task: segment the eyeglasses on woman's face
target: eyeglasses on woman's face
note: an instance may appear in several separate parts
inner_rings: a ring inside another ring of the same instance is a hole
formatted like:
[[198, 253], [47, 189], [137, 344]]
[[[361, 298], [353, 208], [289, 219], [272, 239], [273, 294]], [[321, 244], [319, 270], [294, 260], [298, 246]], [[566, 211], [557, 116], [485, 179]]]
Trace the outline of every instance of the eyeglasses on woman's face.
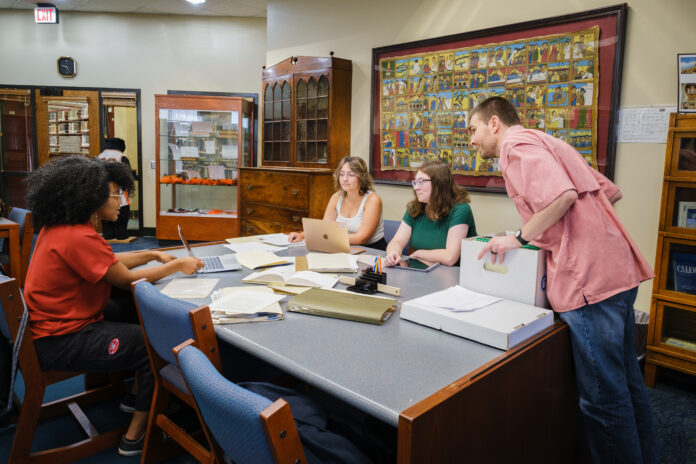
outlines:
[[354, 173], [351, 171], [342, 171], [339, 173], [339, 177], [342, 178], [352, 178], [356, 177], [355, 173]]
[[109, 196], [111, 198], [120, 198], [122, 194], [122, 190], [119, 189], [118, 191], [112, 191]]
[[413, 187], [414, 188], [423, 186], [424, 183], [432, 181], [430, 180], [432, 179], [420, 178], [419, 179], [415, 179], [411, 180], [411, 183]]

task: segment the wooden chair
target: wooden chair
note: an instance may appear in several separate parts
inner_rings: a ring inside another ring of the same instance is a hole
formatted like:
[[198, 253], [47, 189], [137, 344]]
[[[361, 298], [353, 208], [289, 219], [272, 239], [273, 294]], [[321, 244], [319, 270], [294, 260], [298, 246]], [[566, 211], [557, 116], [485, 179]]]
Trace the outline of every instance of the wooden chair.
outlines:
[[224, 378], [218, 369], [202, 351], [197, 348], [195, 340], [187, 340], [173, 350], [187, 386], [195, 398], [196, 411], [204, 420], [224, 454], [234, 462], [262, 464], [306, 464], [306, 459], [289, 404], [284, 399], [279, 399], [274, 402], [248, 390]]
[[[27, 273], [33, 240], [34, 230], [31, 218], [31, 212], [22, 208], [14, 207], [9, 210], [8, 219], [19, 224], [20, 246], [20, 269], [17, 275], [20, 276], [19, 285], [23, 288]], [[4, 268], [5, 274], [9, 274], [9, 257], [3, 249], [3, 253], [0, 257], [0, 262]]]
[[[136, 304], [143, 329], [154, 378], [154, 394], [147, 427], [141, 463], [145, 464], [164, 460], [181, 453], [182, 448], [201, 463], [212, 463], [216, 461], [216, 454], [215, 442], [199, 416], [200, 428], [196, 433], [190, 434], [176, 424], [167, 414], [168, 403], [171, 393], [195, 410], [195, 401], [187, 388], [176, 362], [172, 349], [187, 339], [195, 338], [213, 361], [218, 369], [222, 368], [211, 317], [207, 306], [197, 308], [193, 304], [171, 298], [161, 293], [151, 284], [142, 279], [131, 284]], [[162, 434], [158, 429], [170, 436], [174, 443], [166, 443], [161, 439]]]
[[[25, 326], [19, 353], [18, 364], [23, 376], [25, 385], [25, 395], [19, 415], [9, 459], [10, 463], [46, 463], [55, 464], [72, 462], [116, 446], [127, 427], [120, 428], [100, 434], [80, 408], [116, 396], [124, 395], [123, 383], [115, 381], [111, 384], [92, 389], [82, 393], [48, 403], [42, 404], [46, 386], [83, 374], [83, 372], [50, 370], [42, 371], [37, 356], [31, 331]], [[71, 444], [33, 453], [31, 449], [33, 438], [40, 420], [66, 413], [70, 412], [87, 435], [86, 439]], [[17, 280], [0, 275], [0, 310], [5, 314], [0, 316], [6, 320], [8, 334], [14, 334], [13, 340], [19, 339], [20, 322], [25, 309]], [[121, 378], [115, 375], [113, 379]]]

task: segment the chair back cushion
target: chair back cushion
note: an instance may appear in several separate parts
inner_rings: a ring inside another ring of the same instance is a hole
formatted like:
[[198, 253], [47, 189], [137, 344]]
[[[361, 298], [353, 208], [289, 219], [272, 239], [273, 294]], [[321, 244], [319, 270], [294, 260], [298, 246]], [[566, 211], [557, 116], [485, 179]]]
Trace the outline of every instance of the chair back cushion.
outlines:
[[187, 346], [178, 353], [179, 366], [200, 410], [206, 424], [225, 453], [233, 462], [246, 463], [272, 464], [274, 461], [265, 434], [260, 415], [262, 411], [272, 404], [270, 400], [247, 390], [224, 378], [201, 351], [193, 346]]
[[16, 207], [13, 207], [8, 215], [8, 219], [20, 225], [19, 226], [20, 245], [22, 245], [27, 216], [30, 211], [28, 210]]
[[[388, 220], [384, 220], [384, 235], [385, 241], [390, 242], [396, 233], [402, 221]], [[406, 244], [402, 251], [402, 255], [408, 255], [410, 247], [410, 239]]]
[[176, 365], [176, 360], [172, 352], [174, 347], [193, 337], [193, 331], [190, 320], [189, 311], [195, 308], [195, 304], [171, 298], [163, 294], [148, 282], [144, 281], [137, 284], [134, 289], [135, 300], [140, 313], [147, 338], [150, 344], [161, 358], [170, 363]]

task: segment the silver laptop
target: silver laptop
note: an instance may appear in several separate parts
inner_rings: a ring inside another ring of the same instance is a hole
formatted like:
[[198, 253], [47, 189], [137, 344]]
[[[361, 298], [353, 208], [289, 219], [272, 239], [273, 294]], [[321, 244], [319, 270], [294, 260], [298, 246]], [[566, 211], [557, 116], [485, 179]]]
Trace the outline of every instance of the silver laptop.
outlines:
[[305, 241], [307, 250], [331, 253], [351, 253], [349, 241], [348, 232], [345, 225], [332, 221], [307, 218], [302, 218], [303, 228], [305, 235]]
[[[233, 253], [224, 255], [208, 257], [200, 257], [204, 264], [203, 269], [196, 271], [199, 273], [209, 273], [239, 270], [241, 267]], [[178, 224], [177, 226], [179, 235], [182, 242], [188, 253], [192, 257], [196, 257], [193, 252], [192, 249], [184, 236], [182, 230]]]

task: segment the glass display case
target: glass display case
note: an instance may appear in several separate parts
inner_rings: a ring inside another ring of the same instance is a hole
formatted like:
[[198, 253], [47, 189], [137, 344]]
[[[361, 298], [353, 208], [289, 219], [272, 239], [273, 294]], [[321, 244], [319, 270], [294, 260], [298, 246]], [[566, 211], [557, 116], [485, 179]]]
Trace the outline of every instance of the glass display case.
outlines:
[[220, 240], [238, 235], [238, 168], [253, 164], [253, 101], [237, 97], [218, 97], [187, 95], [156, 95], [157, 133], [157, 238], [175, 240], [179, 238], [177, 226], [180, 225], [188, 240]]
[[645, 378], [647, 386], [654, 386], [658, 368], [669, 368], [696, 375], [696, 115], [672, 114], [670, 118], [670, 127], [667, 143], [663, 189], [655, 266], [655, 274], [648, 337], [645, 371]]

